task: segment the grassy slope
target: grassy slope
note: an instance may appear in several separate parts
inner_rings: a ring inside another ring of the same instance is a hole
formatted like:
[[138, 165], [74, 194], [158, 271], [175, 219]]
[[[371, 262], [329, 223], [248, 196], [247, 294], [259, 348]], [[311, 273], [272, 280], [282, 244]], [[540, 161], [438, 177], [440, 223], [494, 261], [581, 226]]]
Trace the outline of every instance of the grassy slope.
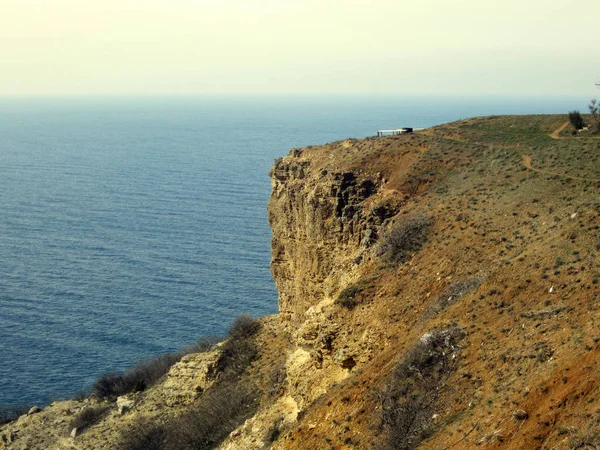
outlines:
[[[548, 135], [566, 121], [566, 116], [502, 116], [470, 119], [436, 127], [421, 135], [351, 141], [354, 152], [348, 151], [348, 142], [312, 149], [316, 167], [327, 155], [345, 168], [369, 174], [380, 173], [388, 180], [386, 187], [410, 196], [400, 215], [424, 214], [434, 217], [433, 234], [427, 245], [409, 262], [392, 268], [375, 261], [365, 265], [363, 277], [374, 294], [357, 309], [338, 313], [348, 325], [385, 334], [378, 357], [335, 389], [306, 414], [299, 427], [279, 440], [280, 448], [369, 448], [386, 433], [379, 421], [379, 392], [388, 382], [391, 371], [425, 331], [454, 322], [466, 332], [456, 365], [442, 384], [433, 409], [436, 414], [423, 438], [422, 448], [470, 448], [482, 444], [512, 448], [573, 448], [587, 441], [600, 443], [594, 412], [600, 408], [600, 331], [598, 327], [600, 295], [600, 140], [592, 137], [571, 137], [566, 129], [561, 140]], [[437, 314], [432, 314], [452, 286], [477, 276], [483, 283]], [[514, 419], [514, 411], [527, 411], [527, 420]], [[536, 172], [523, 166], [524, 159], [530, 161]]]

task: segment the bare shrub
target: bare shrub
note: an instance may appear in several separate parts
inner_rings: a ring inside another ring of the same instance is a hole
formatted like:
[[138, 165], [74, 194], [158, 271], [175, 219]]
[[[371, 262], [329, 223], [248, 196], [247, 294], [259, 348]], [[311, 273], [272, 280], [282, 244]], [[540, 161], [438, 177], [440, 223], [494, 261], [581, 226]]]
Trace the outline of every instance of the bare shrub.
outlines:
[[391, 264], [398, 264], [404, 262], [410, 257], [411, 253], [418, 251], [428, 239], [430, 228], [432, 223], [431, 219], [423, 217], [414, 217], [395, 224], [388, 233], [384, 235], [378, 249], [378, 255], [382, 256], [383, 260]]
[[162, 424], [155, 421], [151, 421], [145, 418], [141, 418], [127, 429], [125, 433], [122, 434], [120, 443], [116, 446], [117, 450], [164, 450], [167, 448], [168, 432], [166, 427]]
[[259, 320], [253, 319], [250, 315], [246, 314], [242, 314], [237, 317], [231, 325], [228, 333], [228, 337], [240, 339], [253, 337], [261, 328], [261, 324]]
[[242, 373], [252, 362], [258, 358], [258, 348], [254, 340], [254, 336], [260, 331], [261, 327], [260, 321], [252, 318], [248, 315], [241, 315], [234, 321], [230, 327], [227, 339], [221, 347], [221, 354], [217, 362], [217, 369], [226, 377], [236, 376]]
[[256, 412], [259, 397], [257, 389], [253, 386], [238, 381], [218, 384], [209, 390], [181, 416], [165, 424], [151, 422], [146, 420], [140, 420], [122, 434], [118, 450], [206, 450], [215, 448], [235, 429]]
[[92, 388], [92, 394], [99, 398], [112, 398], [132, 392], [139, 392], [144, 390], [156, 383], [167, 373], [174, 364], [181, 360], [182, 357], [188, 354], [206, 352], [212, 350], [220, 338], [210, 336], [200, 338], [195, 344], [185, 347], [179, 352], [160, 355], [154, 358], [140, 361], [132, 368], [123, 373], [113, 372], [104, 373], [94, 384]]
[[182, 416], [167, 447], [170, 450], [189, 449], [200, 450], [216, 448], [231, 432], [255, 413], [259, 403], [259, 394], [257, 389], [253, 386], [237, 382], [239, 383], [224, 383], [208, 391], [191, 410]]
[[180, 360], [183, 354], [165, 354], [152, 359], [139, 362], [134, 367], [122, 374], [114, 372], [110, 372], [105, 374], [97, 380], [92, 388], [92, 394], [100, 398], [112, 398], [132, 392], [137, 392], [142, 391], [156, 383], [173, 365]]
[[434, 304], [428, 308], [427, 315], [432, 316], [440, 313], [455, 303], [456, 301], [469, 292], [479, 287], [482, 283], [484, 279], [481, 275], [475, 277], [471, 277], [459, 280], [447, 287], [444, 291], [440, 293]]
[[600, 133], [600, 103], [598, 103], [596, 99], [592, 99], [588, 107], [589, 111], [591, 115], [592, 125], [593, 125], [592, 130], [593, 133]]
[[573, 427], [569, 428], [558, 427], [563, 429], [559, 431], [559, 434], [571, 434], [573, 435], [568, 442], [569, 449], [596, 449], [600, 448], [600, 417], [597, 410], [594, 414], [587, 414], [587, 416], [590, 420], [584, 430], [579, 430]]
[[2, 425], [16, 420], [22, 415], [27, 413], [30, 407], [25, 405], [14, 405], [16, 406], [0, 407], [0, 425]]
[[281, 392], [287, 377], [286, 359], [283, 357], [275, 363], [272, 366], [268, 374], [269, 384], [270, 387], [268, 392], [270, 396], [274, 397], [278, 396]]
[[92, 406], [84, 408], [73, 420], [70, 425], [70, 429], [77, 428], [78, 432], [80, 432], [93, 425], [97, 423], [105, 417], [110, 409], [109, 405], [101, 405], [97, 406]]
[[266, 441], [271, 443], [277, 441], [281, 435], [282, 430], [284, 423], [284, 418], [280, 417], [272, 424], [267, 433], [266, 437]]
[[360, 295], [362, 291], [360, 287], [355, 284], [349, 286], [343, 290], [335, 301], [335, 303], [343, 307], [351, 310], [358, 305]]
[[584, 128], [585, 126], [584, 120], [579, 111], [575, 110], [569, 112], [569, 120], [570, 122], [576, 130], [580, 130]]
[[193, 344], [185, 347], [181, 350], [182, 356], [184, 355], [196, 353], [203, 353], [208, 352], [214, 349], [215, 345], [221, 341], [222, 339], [216, 336], [205, 336], [200, 338]]
[[431, 418], [448, 377], [455, 367], [458, 348], [457, 342], [464, 336], [464, 332], [455, 325], [448, 328], [434, 330], [423, 335], [415, 345], [407, 352], [402, 360], [396, 367], [387, 383], [377, 393], [380, 403], [380, 424], [383, 434], [379, 447], [383, 450], [409, 450], [415, 448], [435, 431], [432, 427]]

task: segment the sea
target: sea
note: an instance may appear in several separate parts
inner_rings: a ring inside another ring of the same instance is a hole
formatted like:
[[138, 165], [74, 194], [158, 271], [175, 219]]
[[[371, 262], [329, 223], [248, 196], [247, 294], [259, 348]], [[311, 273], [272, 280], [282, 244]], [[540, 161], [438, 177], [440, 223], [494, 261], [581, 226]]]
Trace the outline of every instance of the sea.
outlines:
[[269, 271], [271, 233], [267, 223], [266, 208], [270, 193], [269, 170], [276, 158], [286, 155], [291, 148], [375, 135], [378, 129], [430, 126], [473, 116], [497, 114], [564, 113], [577, 108], [584, 113], [589, 97], [507, 97], [322, 95], [308, 96], [226, 96], [82, 97], [0, 97], [0, 407], [45, 405], [86, 390], [105, 372], [126, 370], [138, 361], [182, 348], [203, 336], [223, 336], [232, 320], [242, 312], [257, 317], [277, 312], [277, 293]]

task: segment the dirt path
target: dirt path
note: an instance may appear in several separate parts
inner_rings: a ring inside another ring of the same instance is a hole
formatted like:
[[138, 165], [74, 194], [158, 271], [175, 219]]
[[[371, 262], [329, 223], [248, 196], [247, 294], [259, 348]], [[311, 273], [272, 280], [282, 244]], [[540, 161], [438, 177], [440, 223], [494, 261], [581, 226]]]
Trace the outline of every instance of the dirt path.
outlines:
[[532, 159], [530, 155], [523, 155], [521, 163], [523, 166], [532, 171], [544, 174], [555, 175], [562, 177], [578, 180], [596, 182], [600, 182], [600, 179], [594, 178], [587, 178], [574, 176], [560, 173], [548, 170], [539, 169], [532, 167]]
[[570, 122], [568, 121], [566, 121], [551, 133], [549, 136], [554, 139], [565, 139], [562, 137], [560, 137], [560, 133], [568, 126]]

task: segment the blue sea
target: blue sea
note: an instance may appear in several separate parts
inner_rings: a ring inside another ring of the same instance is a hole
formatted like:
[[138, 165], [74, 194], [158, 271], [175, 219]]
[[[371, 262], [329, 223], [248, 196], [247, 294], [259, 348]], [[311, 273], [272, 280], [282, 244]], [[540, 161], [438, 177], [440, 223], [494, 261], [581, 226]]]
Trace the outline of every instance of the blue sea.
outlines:
[[273, 96], [69, 98], [0, 98], [0, 406], [45, 404], [88, 388], [102, 373], [129, 368], [138, 360], [178, 349], [205, 335], [223, 335], [234, 317], [244, 312], [256, 317], [277, 312], [277, 294], [269, 269], [271, 235], [267, 222], [266, 207], [270, 192], [268, 172], [275, 158], [286, 155], [290, 148], [372, 135], [380, 128], [424, 127], [477, 115], [528, 113], [564, 113], [575, 108], [584, 111], [588, 98], [506, 98], [339, 96]]

